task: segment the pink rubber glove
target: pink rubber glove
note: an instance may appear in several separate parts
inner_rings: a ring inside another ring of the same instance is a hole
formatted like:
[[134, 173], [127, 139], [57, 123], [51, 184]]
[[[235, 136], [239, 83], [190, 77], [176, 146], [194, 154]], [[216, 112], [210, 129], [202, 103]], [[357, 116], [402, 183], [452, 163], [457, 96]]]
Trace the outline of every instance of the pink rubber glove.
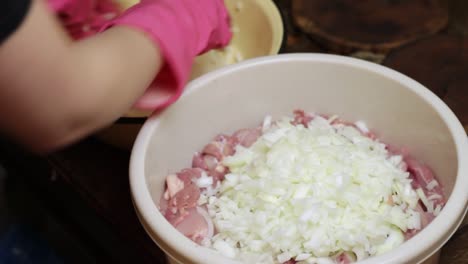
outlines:
[[102, 26], [111, 19], [116, 17], [121, 11], [118, 5], [111, 0], [48, 0], [48, 4], [50, 8], [58, 17], [66, 28], [69, 34], [75, 39], [81, 39], [98, 33]]
[[135, 28], [147, 33], [159, 47], [164, 59], [165, 64], [153, 83], [136, 103], [135, 107], [146, 110], [152, 110], [165, 107], [176, 101], [182, 93], [183, 89], [189, 78], [194, 58], [198, 55], [210, 49], [222, 47], [228, 44], [232, 36], [229, 23], [229, 16], [222, 0], [142, 0], [140, 3], [127, 10], [123, 14], [109, 22], [103, 29], [116, 25], [122, 25]]

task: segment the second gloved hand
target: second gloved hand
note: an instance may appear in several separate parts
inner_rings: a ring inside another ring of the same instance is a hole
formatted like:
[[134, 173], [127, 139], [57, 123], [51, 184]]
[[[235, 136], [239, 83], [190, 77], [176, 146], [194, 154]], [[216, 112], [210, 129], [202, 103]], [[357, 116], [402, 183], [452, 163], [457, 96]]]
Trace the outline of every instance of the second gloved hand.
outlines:
[[121, 25], [135, 28], [146, 33], [160, 48], [165, 64], [153, 84], [136, 104], [136, 108], [151, 110], [167, 106], [177, 100], [181, 94], [191, 72], [191, 67], [196, 56], [213, 48], [221, 48], [228, 44], [232, 36], [229, 23], [229, 16], [222, 0], [142, 0], [140, 3], [127, 10], [123, 14], [109, 22], [103, 29]]
[[116, 1], [110, 0], [47, 0], [48, 5], [52, 12], [56, 15], [73, 39], [78, 40], [91, 36], [97, 33], [105, 23], [116, 16], [121, 13], [121, 9]]

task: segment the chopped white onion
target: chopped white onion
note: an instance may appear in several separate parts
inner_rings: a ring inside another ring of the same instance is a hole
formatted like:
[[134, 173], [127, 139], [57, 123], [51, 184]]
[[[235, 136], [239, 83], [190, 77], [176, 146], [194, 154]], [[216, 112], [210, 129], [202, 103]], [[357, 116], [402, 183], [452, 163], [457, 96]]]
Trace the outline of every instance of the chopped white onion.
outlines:
[[321, 257], [323, 258], [317, 258], [315, 261], [316, 264], [335, 264], [335, 261], [333, 259], [329, 258], [325, 258]]
[[[207, 197], [208, 215], [212, 217], [218, 233], [212, 239], [212, 247], [226, 256], [231, 256], [250, 263], [282, 263], [294, 257], [297, 261], [308, 263], [335, 263], [331, 257], [337, 252], [354, 252], [358, 260], [393, 249], [404, 242], [403, 231], [420, 228], [420, 215], [414, 210], [421, 195], [412, 189], [408, 173], [402, 169], [402, 156], [391, 156], [384, 144], [365, 136], [354, 127], [341, 124], [332, 124], [335, 117], [326, 119], [317, 115], [306, 127], [292, 124], [293, 118], [283, 118], [271, 125], [271, 117], [265, 118], [262, 128], [264, 134], [249, 148], [237, 146], [235, 155], [223, 159], [223, 163], [230, 171], [222, 182], [216, 197]], [[363, 122], [357, 121], [356, 126], [364, 133], [370, 132]], [[392, 197], [392, 203], [387, 202]]]
[[331, 116], [328, 120], [328, 121], [330, 124], [334, 122], [334, 121], [338, 119], [338, 116], [336, 115]]
[[235, 258], [236, 254], [236, 249], [232, 246], [230, 245], [226, 242], [222, 240], [216, 240], [212, 245], [214, 249], [215, 249], [225, 256], [231, 258]]
[[366, 124], [362, 121], [358, 121], [356, 122], [355, 123], [356, 127], [362, 132], [365, 133], [369, 133], [369, 130]]
[[306, 253], [302, 253], [300, 254], [295, 257], [295, 261], [302, 261], [307, 259], [311, 257], [311, 254]]
[[279, 254], [277, 257], [277, 259], [279, 263], [283, 263], [290, 260], [293, 256], [288, 252], [286, 252]]
[[202, 188], [206, 188], [212, 185], [213, 183], [213, 179], [210, 175], [209, 177], [204, 171], [201, 175], [201, 177], [193, 179], [193, 180], [197, 186], [197, 187]]
[[442, 209], [442, 206], [441, 205], [437, 205], [436, 208], [435, 208], [433, 213], [435, 217], [436, 216], [439, 215]]
[[428, 190], [432, 190], [433, 189], [437, 186], [439, 185], [437, 181], [434, 179], [432, 180], [428, 183], [426, 187]]
[[264, 119], [262, 127], [262, 131], [264, 131], [268, 130], [271, 126], [272, 117], [270, 116], [266, 116]]
[[207, 235], [206, 237], [207, 239], [211, 239], [213, 237], [214, 233], [214, 225], [211, 218], [206, 210], [201, 207], [196, 207], [196, 211], [203, 217], [207, 224]]
[[434, 202], [429, 200], [426, 196], [424, 192], [421, 188], [418, 188], [416, 191], [417, 194], [426, 208], [429, 213], [433, 213], [434, 211]]
[[409, 229], [413, 229], [420, 230], [421, 228], [421, 216], [419, 212], [414, 212], [416, 211], [411, 210], [411, 215], [408, 219], [408, 227]]
[[438, 194], [433, 194], [429, 196], [428, 199], [429, 200], [435, 200], [444, 198], [441, 196], [443, 195]]

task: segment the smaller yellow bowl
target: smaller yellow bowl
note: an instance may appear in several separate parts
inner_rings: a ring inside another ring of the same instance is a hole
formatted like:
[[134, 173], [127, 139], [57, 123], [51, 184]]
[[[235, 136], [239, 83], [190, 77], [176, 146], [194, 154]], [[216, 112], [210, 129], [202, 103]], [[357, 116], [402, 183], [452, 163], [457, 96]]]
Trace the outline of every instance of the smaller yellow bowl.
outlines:
[[218, 68], [248, 59], [268, 55], [278, 54], [283, 38], [283, 23], [279, 12], [274, 3], [270, 0], [225, 0], [226, 6], [230, 14], [233, 34], [233, 38], [228, 47], [222, 50], [214, 50], [196, 58], [193, 68], [191, 79], [193, 79]]
[[[225, 48], [221, 50], [213, 50], [197, 57], [194, 62], [190, 79], [192, 80], [207, 73], [231, 64], [248, 59], [265, 56], [278, 54], [283, 42], [284, 34], [284, 28], [282, 18], [278, 9], [272, 0], [225, 0], [226, 6], [230, 14], [233, 34], [233, 38], [230, 44]], [[108, 128], [98, 133], [97, 136], [102, 140], [110, 144], [127, 149], [131, 147], [138, 131], [145, 120], [151, 113], [143, 111], [131, 110], [119, 121]], [[138, 2], [137, 0], [116, 0], [125, 9], [130, 7]]]

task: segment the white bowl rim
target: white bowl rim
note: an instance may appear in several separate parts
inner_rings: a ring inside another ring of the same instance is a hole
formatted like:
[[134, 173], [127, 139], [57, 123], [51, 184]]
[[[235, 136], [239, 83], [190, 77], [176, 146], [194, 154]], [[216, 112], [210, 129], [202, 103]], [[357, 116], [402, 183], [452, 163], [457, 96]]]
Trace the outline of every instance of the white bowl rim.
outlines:
[[[399, 247], [386, 254], [370, 258], [359, 263], [365, 264], [382, 263], [402, 263], [409, 259], [414, 259], [421, 262], [444, 245], [457, 229], [467, 211], [468, 193], [465, 188], [468, 184], [468, 140], [465, 130], [455, 115], [443, 101], [423, 85], [408, 77], [396, 71], [381, 65], [346, 56], [315, 53], [297, 53], [293, 54], [285, 54], [262, 57], [248, 60], [213, 71], [194, 80], [187, 85], [185, 96], [219, 77], [236, 71], [258, 66], [293, 61], [310, 61], [339, 64], [363, 69], [376, 74], [382, 75], [400, 83], [415, 93], [432, 106], [442, 118], [449, 129], [455, 143], [458, 160], [457, 178], [451, 195], [444, 208], [431, 224], [413, 238], [407, 241]], [[208, 263], [206, 257], [213, 258], [214, 263], [241, 263], [219, 256], [215, 251], [200, 246], [186, 238], [168, 223], [153, 202], [146, 184], [145, 173], [145, 160], [146, 152], [154, 130], [158, 125], [158, 112], [151, 116], [144, 124], [137, 137], [132, 150], [129, 169], [130, 175], [129, 179], [132, 197], [136, 208], [148, 226], [166, 245], [175, 250], [186, 258], [198, 263]], [[423, 253], [428, 255], [422, 257]]]

